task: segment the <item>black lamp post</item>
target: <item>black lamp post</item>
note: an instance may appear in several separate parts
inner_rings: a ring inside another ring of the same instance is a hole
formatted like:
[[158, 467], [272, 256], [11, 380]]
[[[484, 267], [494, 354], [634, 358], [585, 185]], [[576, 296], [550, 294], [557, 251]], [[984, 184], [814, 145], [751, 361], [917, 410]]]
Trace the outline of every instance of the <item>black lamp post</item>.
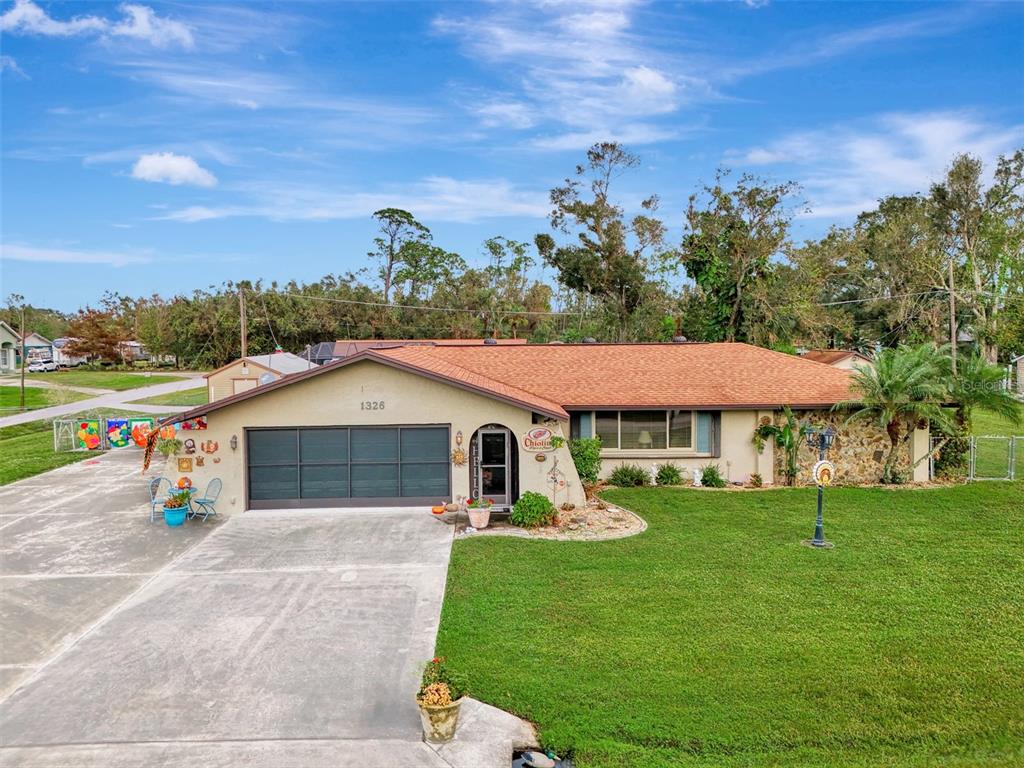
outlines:
[[[823, 430], [816, 428], [812, 429], [807, 435], [807, 443], [812, 450], [817, 449], [819, 462], [824, 461], [828, 450], [833, 445], [836, 433], [831, 425]], [[816, 478], [817, 488], [817, 513], [814, 536], [812, 540], [804, 540], [806, 545], [818, 548], [830, 548], [835, 545], [825, 539], [823, 527], [823, 486]]]

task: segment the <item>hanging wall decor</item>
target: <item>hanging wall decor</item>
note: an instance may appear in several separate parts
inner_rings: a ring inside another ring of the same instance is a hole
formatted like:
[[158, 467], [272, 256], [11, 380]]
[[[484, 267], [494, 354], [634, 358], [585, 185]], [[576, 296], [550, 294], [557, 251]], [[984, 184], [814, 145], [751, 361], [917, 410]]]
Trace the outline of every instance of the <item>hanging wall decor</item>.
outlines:
[[199, 446], [202, 451], [207, 454], [213, 454], [217, 452], [219, 448], [219, 442], [211, 440], [207, 440], [202, 442]]
[[177, 459], [177, 468], [179, 472], [191, 472], [193, 469], [193, 459], [191, 458], [182, 457]]
[[184, 441], [184, 449], [185, 453], [190, 455], [196, 453], [196, 445], [193, 439], [189, 438]]
[[465, 466], [467, 458], [465, 450], [460, 447], [453, 450], [451, 454], [451, 461], [454, 466], [458, 467]]
[[132, 444], [128, 419], [121, 418], [115, 419], [107, 419], [106, 423], [107, 437], [109, 445], [113, 448], [121, 448], [126, 447]]
[[205, 457], [201, 455], [195, 457], [194, 463], [196, 467], [205, 467]]
[[212, 461], [213, 461], [214, 464], [216, 464], [220, 463], [221, 459], [220, 457], [213, 457]]
[[203, 430], [207, 429], [207, 419], [204, 415], [196, 418], [182, 421], [178, 426], [180, 430]]
[[95, 450], [102, 448], [102, 439], [100, 431], [100, 422], [97, 418], [96, 420], [83, 420], [78, 422], [78, 429], [76, 433], [78, 449]]

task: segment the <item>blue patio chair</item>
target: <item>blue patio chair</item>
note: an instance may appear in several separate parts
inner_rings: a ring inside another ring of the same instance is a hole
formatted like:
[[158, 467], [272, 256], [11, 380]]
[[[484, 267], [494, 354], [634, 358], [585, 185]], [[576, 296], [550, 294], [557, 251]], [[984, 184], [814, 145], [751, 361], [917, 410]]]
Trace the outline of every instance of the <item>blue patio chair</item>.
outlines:
[[[168, 478], [162, 477], [156, 477], [149, 484], [149, 488], [151, 499], [151, 511], [150, 522], [155, 520], [157, 504], [161, 505], [172, 490], [172, 483]], [[166, 484], [166, 489], [162, 488], [163, 484]]]
[[190, 503], [192, 510], [192, 517], [196, 517], [200, 514], [203, 514], [203, 522], [212, 514], [216, 514], [215, 504], [220, 494], [222, 487], [222, 481], [218, 478], [214, 478], [209, 484], [203, 496], [190, 499]]

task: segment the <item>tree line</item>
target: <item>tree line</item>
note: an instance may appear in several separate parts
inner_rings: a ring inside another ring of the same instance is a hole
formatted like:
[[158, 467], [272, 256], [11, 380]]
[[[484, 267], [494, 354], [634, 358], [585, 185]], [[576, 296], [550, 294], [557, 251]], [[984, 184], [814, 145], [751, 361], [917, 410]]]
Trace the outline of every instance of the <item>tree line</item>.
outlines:
[[[549, 229], [527, 243], [496, 236], [482, 244], [488, 263], [478, 268], [436, 242], [431, 231], [410, 212], [390, 207], [374, 213], [379, 231], [367, 256], [372, 267], [326, 276], [315, 282], [232, 281], [185, 295], [132, 297], [111, 293], [70, 317], [48, 310], [31, 311], [33, 329], [79, 338], [77, 353], [117, 360], [119, 341], [135, 338], [152, 354], [172, 356], [180, 365], [205, 368], [222, 364], [240, 355], [240, 296], [246, 297], [249, 353], [268, 353], [278, 346], [290, 351], [337, 338], [525, 337], [537, 342], [559, 340], [658, 341], [681, 336], [695, 341], [741, 341], [792, 352], [798, 346], [861, 350], [966, 340], [990, 364], [1024, 352], [1024, 149], [998, 159], [989, 179], [980, 159], [964, 154], [953, 158], [942, 180], [918, 194], [886, 197], [848, 226], [834, 226], [820, 239], [794, 242], [793, 222], [803, 209], [798, 185], [722, 171], [688, 198], [679, 242], [671, 242], [654, 193], [629, 216], [616, 195], [621, 178], [639, 166], [639, 158], [615, 142], [595, 144], [565, 182], [550, 191]], [[10, 322], [20, 310], [10, 301], [2, 316]], [[539, 267], [555, 275], [549, 282]]]

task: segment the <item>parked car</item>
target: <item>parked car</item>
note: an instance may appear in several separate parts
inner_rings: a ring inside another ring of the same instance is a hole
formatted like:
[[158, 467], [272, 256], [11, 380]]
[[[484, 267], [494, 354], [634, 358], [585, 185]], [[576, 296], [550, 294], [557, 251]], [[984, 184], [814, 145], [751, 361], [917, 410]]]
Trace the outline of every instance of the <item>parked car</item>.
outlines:
[[30, 363], [27, 370], [33, 373], [49, 372], [58, 371], [58, 364], [52, 360], [37, 360]]

